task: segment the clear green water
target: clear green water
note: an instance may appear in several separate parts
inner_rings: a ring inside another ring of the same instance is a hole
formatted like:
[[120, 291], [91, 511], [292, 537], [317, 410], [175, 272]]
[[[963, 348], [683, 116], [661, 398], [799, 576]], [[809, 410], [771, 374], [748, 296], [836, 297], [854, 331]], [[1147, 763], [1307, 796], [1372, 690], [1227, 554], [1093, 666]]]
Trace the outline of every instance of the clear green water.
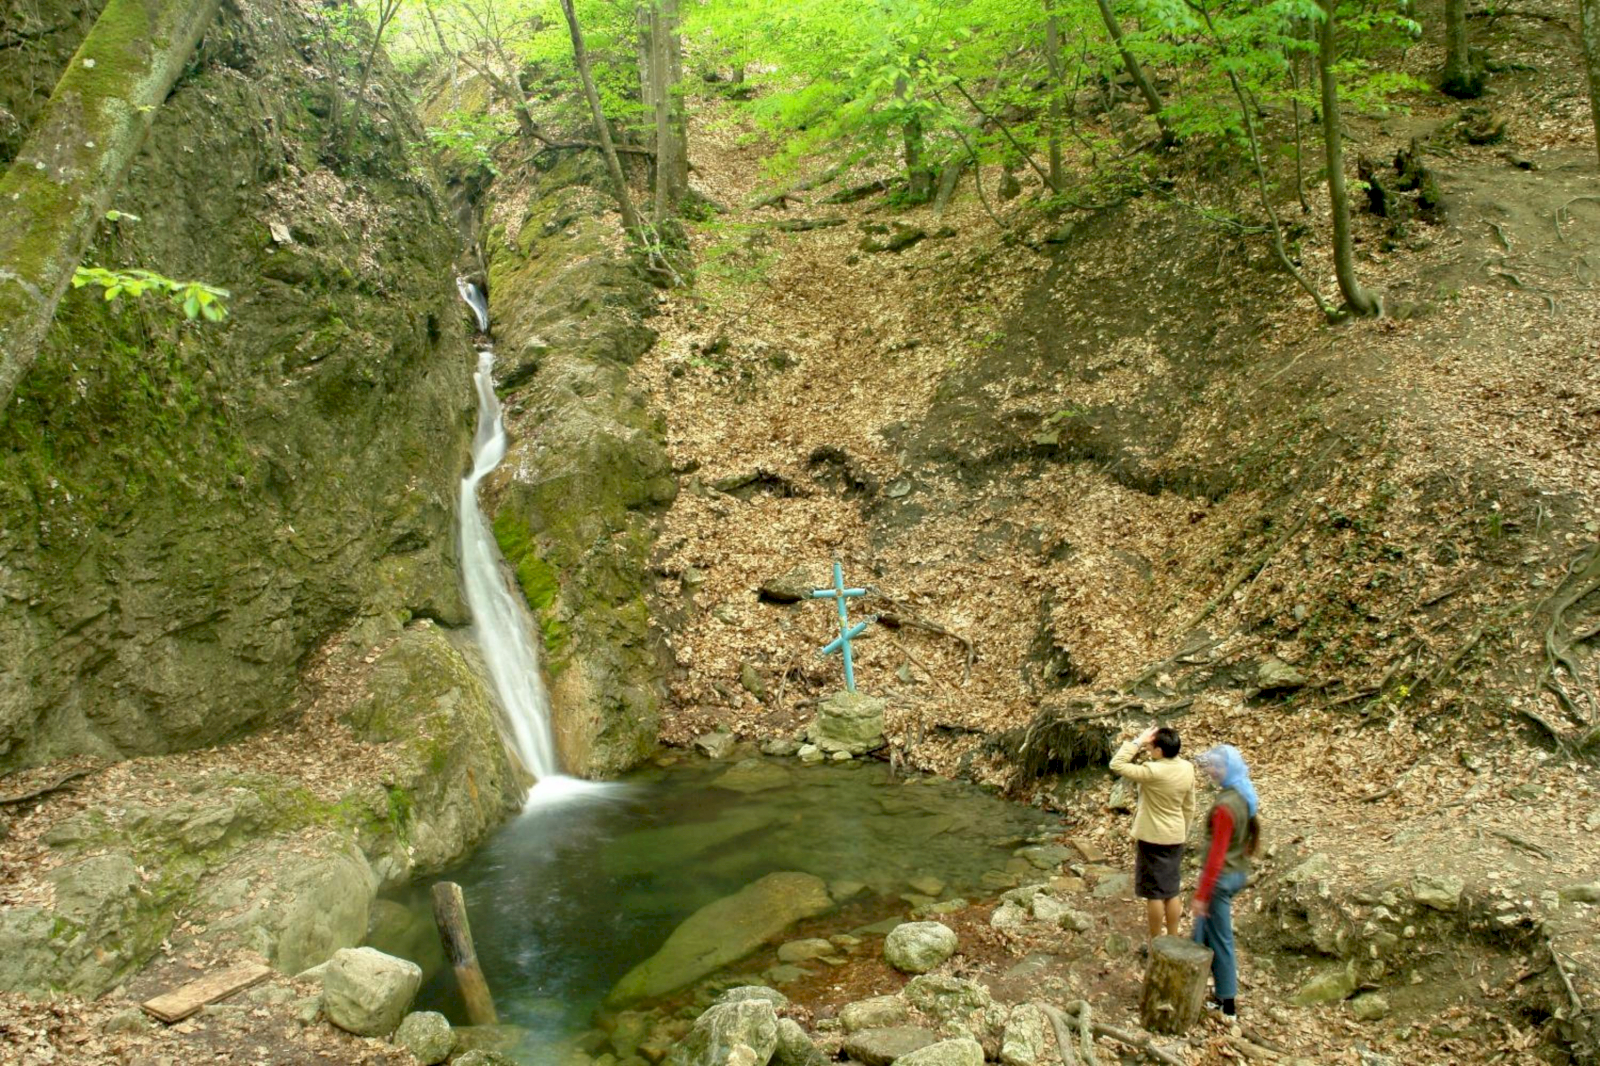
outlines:
[[[940, 898], [993, 896], [996, 872], [1017, 864], [1012, 852], [1030, 836], [1059, 825], [1053, 816], [1000, 800], [968, 784], [937, 779], [891, 781], [882, 763], [857, 762], [806, 767], [793, 760], [754, 759], [735, 764], [698, 762], [631, 775], [610, 798], [528, 812], [499, 831], [467, 864], [440, 877], [462, 884], [478, 953], [502, 1020], [530, 1030], [519, 1057], [528, 1062], [554, 1061], [544, 1052], [591, 1027], [594, 1012], [614, 982], [658, 949], [678, 923], [703, 906], [773, 871], [804, 871], [831, 883], [854, 882], [864, 886], [840, 918], [840, 932], [861, 924], [863, 914], [905, 914], [911, 880], [931, 876], [945, 883]], [[449, 968], [437, 967], [428, 977], [416, 1008], [441, 1010], [457, 1025], [466, 1021]], [[405, 903], [432, 928], [425, 885]]]

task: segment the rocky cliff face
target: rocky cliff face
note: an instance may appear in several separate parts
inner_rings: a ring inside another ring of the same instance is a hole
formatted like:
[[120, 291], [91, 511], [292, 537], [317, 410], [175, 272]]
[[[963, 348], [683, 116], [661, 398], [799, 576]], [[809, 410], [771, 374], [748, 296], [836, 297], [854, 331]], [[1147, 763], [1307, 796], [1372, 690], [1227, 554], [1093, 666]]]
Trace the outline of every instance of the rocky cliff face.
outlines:
[[[453, 497], [471, 427], [470, 352], [452, 280], [456, 238], [422, 154], [421, 134], [404, 100], [376, 77], [366, 99], [331, 120], [321, 30], [296, 7], [269, 0], [222, 13], [156, 121], [151, 137], [84, 264], [145, 268], [230, 289], [227, 323], [190, 323], [157, 296], [106, 302], [91, 288], [68, 295], [49, 341], [0, 425], [0, 770], [79, 752], [118, 755], [196, 748], [275, 719], [298, 700], [298, 678], [313, 649], [336, 631], [370, 642], [416, 616], [464, 624], [453, 552]], [[8, 157], [93, 11], [62, 1], [15, 22], [21, 44], [6, 57], [0, 150]]]
[[639, 762], [656, 743], [666, 660], [659, 631], [652, 628], [647, 600], [656, 515], [676, 495], [676, 482], [662, 442], [662, 426], [629, 380], [629, 369], [656, 339], [643, 320], [655, 301], [649, 287], [629, 263], [606, 197], [588, 184], [595, 160], [574, 159], [541, 178], [529, 197], [507, 197], [491, 214], [487, 237], [490, 291], [511, 449], [485, 492], [498, 540], [542, 626], [558, 747], [566, 770], [589, 777], [613, 776]]

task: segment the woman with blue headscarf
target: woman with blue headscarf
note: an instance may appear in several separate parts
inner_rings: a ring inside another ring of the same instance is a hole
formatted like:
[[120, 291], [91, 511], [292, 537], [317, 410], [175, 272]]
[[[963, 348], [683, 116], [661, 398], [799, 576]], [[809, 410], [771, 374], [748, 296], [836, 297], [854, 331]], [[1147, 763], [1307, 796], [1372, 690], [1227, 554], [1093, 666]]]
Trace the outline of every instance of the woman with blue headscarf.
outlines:
[[1241, 753], [1232, 745], [1219, 745], [1202, 754], [1196, 761], [1218, 786], [1220, 793], [1207, 819], [1207, 841], [1201, 875], [1192, 901], [1195, 918], [1194, 939], [1213, 951], [1212, 972], [1216, 998], [1225, 1016], [1236, 1016], [1237, 966], [1231, 917], [1231, 899], [1247, 883], [1251, 858], [1259, 843], [1258, 798]]

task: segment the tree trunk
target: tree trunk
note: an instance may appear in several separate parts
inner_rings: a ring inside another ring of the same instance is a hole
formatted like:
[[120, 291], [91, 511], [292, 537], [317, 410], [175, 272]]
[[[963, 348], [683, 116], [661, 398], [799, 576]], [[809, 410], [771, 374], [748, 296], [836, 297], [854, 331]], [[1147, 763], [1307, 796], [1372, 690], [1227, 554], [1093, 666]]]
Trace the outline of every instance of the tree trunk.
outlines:
[[1109, 0], [1097, 0], [1104, 24], [1120, 55], [1127, 71], [1147, 103], [1148, 110], [1156, 121], [1165, 141], [1171, 143], [1176, 140], [1170, 125], [1164, 114], [1162, 99], [1146, 75], [1137, 59], [1126, 46], [1123, 33]]
[[573, 0], [560, 0], [568, 26], [578, 73], [596, 128], [597, 135], [609, 174], [614, 183], [625, 230], [631, 240], [637, 243], [642, 240], [640, 222], [634, 208], [600, 100], [594, 84], [581, 29], [574, 10]]
[[[920, 117], [914, 112], [904, 121], [902, 129], [903, 157], [907, 175], [909, 200], [914, 203], [925, 203], [933, 191], [933, 174], [922, 162], [923, 142], [923, 129]], [[903, 103], [908, 99], [909, 84], [904, 76], [897, 78], [894, 91], [896, 99]]]
[[446, 955], [458, 980], [469, 1021], [474, 1025], [496, 1025], [498, 1020], [491, 994], [476, 955], [461, 888], [454, 882], [437, 882], [432, 889], [434, 914]]
[[1050, 96], [1048, 112], [1049, 127], [1047, 132], [1049, 183], [1053, 192], [1060, 193], [1064, 188], [1064, 176], [1060, 133], [1062, 112], [1061, 96], [1065, 89], [1063, 66], [1061, 60], [1059, 27], [1057, 17], [1052, 7], [1052, 0], [1045, 0], [1046, 11], [1045, 36], [1045, 55], [1050, 83]]
[[683, 102], [679, 89], [682, 69], [680, 36], [678, 30], [678, 0], [659, 0], [653, 15], [653, 31], [650, 45], [656, 156], [655, 218], [658, 222], [671, 217], [687, 189], [686, 121]]
[[1596, 137], [1596, 153], [1600, 155], [1600, 0], [1579, 0], [1580, 34], [1589, 88], [1592, 121]]
[[1152, 1033], [1182, 1034], [1198, 1021], [1202, 1013], [1213, 952], [1192, 940], [1173, 936], [1163, 936], [1152, 939], [1140, 1006], [1141, 1026]]
[[0, 182], [0, 412], [4, 411], [19, 381], [33, 363], [58, 304], [89, 242], [144, 140], [155, 109], [163, 102], [218, 9], [218, 0], [110, 0], [71, 60], [26, 142]]
[[1340, 289], [1352, 313], [1363, 316], [1375, 315], [1379, 309], [1376, 299], [1359, 283], [1355, 273], [1347, 192], [1342, 167], [1342, 145], [1341, 122], [1334, 68], [1337, 58], [1335, 46], [1335, 8], [1338, 0], [1319, 0], [1325, 16], [1320, 29], [1319, 52], [1320, 99], [1333, 229], [1335, 268]]
[[1467, 0], [1445, 0], [1445, 60], [1441, 76], [1440, 87], [1442, 92], [1455, 98], [1470, 99], [1480, 97], [1484, 90], [1484, 73], [1473, 65], [1469, 52], [1466, 13]]

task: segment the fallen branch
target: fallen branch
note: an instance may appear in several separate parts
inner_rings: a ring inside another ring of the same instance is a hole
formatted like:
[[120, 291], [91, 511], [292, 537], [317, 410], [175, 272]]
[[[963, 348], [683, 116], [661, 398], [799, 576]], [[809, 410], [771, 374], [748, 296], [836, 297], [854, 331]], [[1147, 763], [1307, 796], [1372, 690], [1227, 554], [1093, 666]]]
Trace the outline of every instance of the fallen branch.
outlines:
[[1490, 829], [1491, 833], [1518, 848], [1538, 855], [1547, 860], [1554, 860], [1555, 856], [1549, 850], [1510, 831], [1495, 829]]
[[1288, 540], [1302, 530], [1309, 520], [1311, 513], [1307, 510], [1264, 549], [1248, 561], [1184, 628], [1185, 631], [1192, 630], [1206, 620], [1243, 584], [1259, 573]]
[[49, 784], [32, 790], [10, 795], [0, 796], [0, 806], [24, 803], [41, 797], [59, 790], [75, 779], [83, 777], [93, 772], [93, 768], [81, 768], [66, 773]]
[[962, 645], [965, 655], [963, 686], [968, 683], [975, 658], [975, 645], [971, 640], [937, 623], [926, 620], [910, 612], [905, 605], [874, 586], [868, 589], [883, 600], [892, 610], [878, 614], [878, 621], [889, 629], [907, 627], [949, 637]]

